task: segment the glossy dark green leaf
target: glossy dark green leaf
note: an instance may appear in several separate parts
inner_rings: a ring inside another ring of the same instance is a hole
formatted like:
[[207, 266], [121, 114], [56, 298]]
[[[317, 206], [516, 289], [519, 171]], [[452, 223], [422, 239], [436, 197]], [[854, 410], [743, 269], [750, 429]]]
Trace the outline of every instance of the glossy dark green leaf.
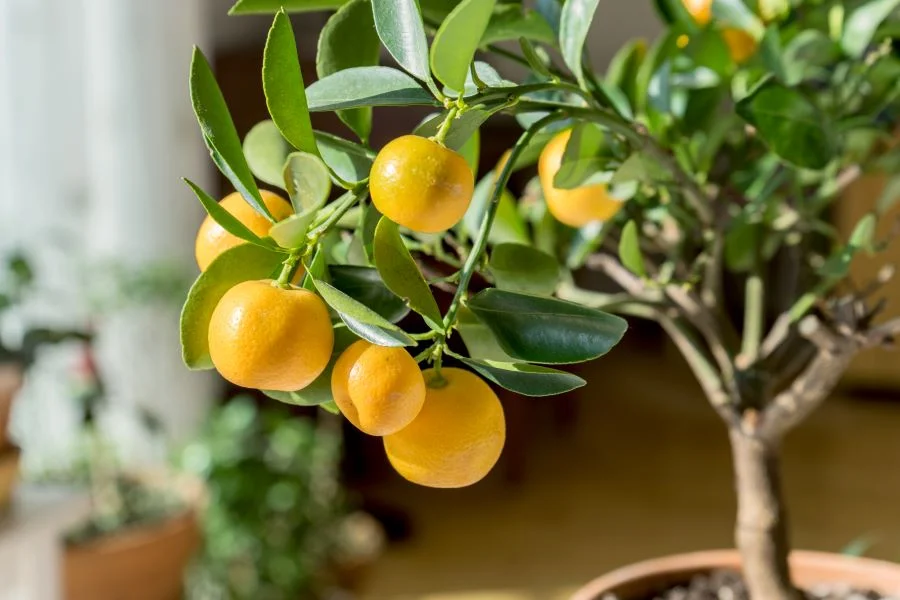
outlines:
[[466, 142], [456, 151], [464, 158], [472, 171], [473, 175], [477, 175], [479, 165], [481, 145], [480, 140], [480, 132], [477, 128]]
[[339, 325], [334, 328], [334, 344], [332, 354], [328, 364], [324, 371], [310, 384], [301, 390], [292, 392], [287, 392], [264, 390], [265, 395], [284, 403], [299, 406], [316, 406], [333, 400], [331, 389], [331, 378], [334, 366], [341, 354], [352, 344], [360, 339], [357, 335], [344, 326]]
[[255, 210], [272, 221], [274, 220], [261, 198], [258, 188], [244, 156], [241, 143], [222, 94], [207, 60], [200, 50], [195, 46], [191, 63], [190, 86], [192, 106], [213, 161], [235, 188]]
[[847, 19], [844, 25], [841, 41], [842, 49], [851, 57], [861, 57], [871, 43], [878, 28], [887, 17], [900, 6], [900, 0], [869, 0], [854, 10]]
[[491, 329], [504, 352], [517, 360], [536, 363], [563, 364], [582, 362], [596, 358], [606, 353], [620, 341], [628, 325], [620, 317], [561, 300], [521, 294], [495, 289], [487, 289], [472, 297], [467, 304], [468, 308]]
[[508, 5], [501, 5], [496, 8], [482, 37], [480, 44], [484, 45], [523, 38], [528, 40], [552, 45], [556, 43], [555, 32], [548, 22], [536, 11], [529, 9], [524, 9], [516, 3]]
[[784, 61], [779, 28], [775, 26], [770, 26], [765, 31], [765, 33], [760, 43], [760, 54], [765, 65], [774, 76], [783, 81], [787, 81], [788, 75]]
[[431, 70], [439, 81], [455, 90], [463, 90], [471, 63], [493, 12], [495, 0], [462, 0], [444, 20], [434, 37], [430, 52], [430, 60]]
[[377, 106], [438, 105], [432, 94], [424, 88], [413, 78], [397, 69], [381, 66], [346, 68], [311, 84], [307, 90], [310, 111], [327, 111], [366, 106]]
[[582, 58], [585, 42], [592, 23], [599, 0], [567, 0], [563, 6], [560, 20], [559, 45], [565, 63], [583, 86], [585, 81]]
[[347, 0], [237, 0], [229, 11], [229, 15], [264, 14], [274, 14], [283, 8], [286, 12], [309, 12], [327, 10], [337, 8], [344, 4]]
[[318, 152], [310, 119], [294, 34], [289, 18], [284, 12], [278, 12], [269, 31], [264, 51], [262, 75], [263, 79], [263, 88], [269, 113], [279, 130], [287, 141], [299, 150], [313, 154]]
[[180, 336], [184, 363], [191, 369], [209, 369], [213, 367], [209, 354], [208, 337], [208, 328], [214, 309], [226, 292], [239, 283], [246, 281], [272, 277], [279, 267], [285, 255], [250, 244], [243, 244], [227, 250], [217, 257], [198, 278], [190, 289], [180, 317]]
[[442, 318], [441, 313], [430, 289], [405, 245], [401, 237], [398, 226], [384, 216], [377, 226], [374, 237], [374, 256], [377, 269], [386, 286], [396, 295], [404, 299], [407, 305], [422, 316], [430, 328], [436, 331], [443, 331]]
[[424, 82], [431, 82], [428, 47], [421, 16], [416, 0], [371, 0], [376, 30], [385, 48], [403, 69]]
[[553, 294], [559, 281], [560, 269], [558, 262], [554, 257], [527, 245], [507, 243], [495, 245], [490, 256], [489, 269], [494, 278], [497, 288], [523, 293], [548, 296]]
[[542, 397], [562, 394], [584, 386], [586, 382], [581, 378], [573, 374], [545, 367], [525, 363], [503, 362], [465, 358], [460, 358], [461, 361], [489, 380], [508, 390], [530, 397]]
[[[318, 78], [323, 78], [348, 68], [377, 65], [380, 52], [380, 42], [375, 31], [371, 4], [369, 0], [351, 0], [334, 14], [328, 21], [320, 34], [316, 62]], [[338, 116], [364, 143], [368, 140], [372, 125], [372, 111], [370, 107], [362, 107], [338, 111]]]
[[254, 126], [244, 138], [243, 151], [252, 173], [260, 180], [267, 184], [284, 189], [283, 168], [288, 155], [293, 149], [285, 140], [275, 125], [271, 120], [264, 120]]
[[389, 321], [394, 323], [398, 322], [408, 314], [409, 310], [402, 298], [393, 293], [387, 286], [376, 269], [366, 266], [344, 265], [332, 265], [329, 269], [330, 281], [332, 285], [349, 296], [365, 305]]
[[797, 90], [786, 87], [770, 79], [738, 103], [736, 109], [739, 115], [756, 128], [758, 134], [774, 153], [786, 161], [800, 167], [814, 169], [823, 169], [832, 159], [836, 150], [835, 136], [830, 128], [830, 120], [809, 100]]
[[317, 290], [328, 305], [337, 312], [342, 320], [352, 332], [374, 344], [385, 346], [415, 346], [416, 342], [398, 327], [365, 305], [329, 284], [320, 280], [315, 282]]
[[367, 179], [375, 156], [373, 152], [367, 148], [331, 134], [318, 131], [315, 133], [320, 155], [327, 166], [339, 179], [351, 185], [355, 185]]
[[465, 306], [461, 306], [457, 317], [457, 328], [462, 338], [469, 356], [475, 359], [490, 360], [502, 362], [515, 362], [501, 348], [491, 330], [483, 323]]
[[618, 251], [621, 262], [631, 272], [641, 277], [646, 276], [646, 271], [643, 256], [640, 248], [639, 235], [636, 223], [630, 219], [623, 228], [619, 243]]
[[274, 249], [275, 245], [269, 240], [261, 238], [254, 233], [241, 222], [227, 211], [217, 202], [190, 180], [184, 179], [185, 183], [191, 188], [212, 219], [228, 232], [237, 237], [257, 246], [269, 249]]

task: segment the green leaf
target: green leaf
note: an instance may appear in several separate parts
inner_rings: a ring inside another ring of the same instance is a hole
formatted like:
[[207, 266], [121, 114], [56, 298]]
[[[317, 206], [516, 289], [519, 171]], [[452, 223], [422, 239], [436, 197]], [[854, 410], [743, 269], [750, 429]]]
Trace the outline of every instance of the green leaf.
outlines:
[[339, 179], [351, 185], [355, 185], [367, 179], [369, 175], [375, 154], [367, 148], [331, 134], [318, 131], [315, 133], [320, 155], [327, 166]]
[[724, 255], [726, 265], [735, 272], [746, 272], [753, 268], [758, 262], [758, 250], [760, 246], [763, 230], [761, 224], [752, 221], [742, 213], [735, 218], [725, 236]]
[[618, 87], [633, 104], [637, 96], [636, 91], [636, 79], [641, 64], [647, 52], [647, 42], [641, 38], [630, 41], [619, 50], [611, 60], [605, 76], [605, 83]]
[[377, 226], [382, 216], [372, 201], [360, 205], [360, 213], [357, 220], [359, 224], [358, 229], [358, 234], [362, 242], [364, 251], [370, 264], [374, 263], [374, 237]]
[[883, 215], [891, 210], [900, 198], [900, 176], [894, 176], [887, 181], [879, 198], [876, 203], [876, 211], [879, 215]]
[[349, 329], [364, 339], [374, 344], [385, 346], [415, 346], [416, 342], [397, 326], [363, 304], [355, 300], [343, 292], [323, 281], [317, 280], [315, 284], [319, 293], [328, 305], [337, 312]]
[[494, 289], [486, 289], [470, 299], [467, 306], [484, 323], [491, 329], [503, 351], [516, 360], [539, 363], [560, 364], [582, 362], [596, 358], [606, 353], [620, 341], [627, 327], [627, 323], [619, 317], [561, 300], [521, 294]]
[[334, 328], [334, 344], [332, 354], [326, 369], [309, 385], [301, 390], [292, 392], [287, 392], [264, 390], [265, 395], [281, 402], [298, 406], [316, 406], [332, 401], [331, 378], [334, 366], [343, 351], [360, 339], [346, 327], [340, 325]]
[[466, 161], [473, 173], [473, 174], [477, 174], [479, 165], [480, 151], [480, 133], [477, 128], [468, 139], [457, 151]]
[[561, 0], [536, 0], [535, 5], [535, 9], [551, 27], [554, 33], [558, 35], [560, 29], [561, 11]]
[[631, 272], [641, 277], [646, 277], [646, 271], [643, 258], [640, 247], [638, 230], [636, 224], [633, 220], [629, 220], [623, 228], [619, 244], [618, 251], [621, 262]]
[[267, 184], [284, 189], [284, 181], [282, 175], [285, 161], [292, 148], [284, 139], [273, 122], [269, 120], [264, 120], [254, 126], [244, 138], [243, 151], [251, 171], [260, 180]]
[[271, 221], [275, 221], [263, 202], [252, 174], [243, 154], [241, 143], [222, 94], [207, 60], [200, 50], [195, 46], [191, 65], [190, 86], [192, 106], [213, 161], [234, 187], [256, 211], [267, 217]]
[[854, 248], [871, 252], [874, 246], [874, 239], [877, 223], [877, 217], [875, 213], [869, 213], [862, 217], [855, 227], [849, 239], [849, 245]]
[[310, 118], [294, 33], [288, 16], [283, 11], [276, 14], [268, 35], [264, 51], [262, 72], [263, 86], [267, 106], [272, 119], [286, 140], [299, 150], [313, 154], [318, 154]]
[[867, 48], [871, 43], [880, 24], [895, 10], [900, 6], [900, 0], [871, 0], [855, 9], [846, 20], [841, 39], [841, 45], [847, 55], [857, 58], [862, 56]]
[[551, 45], [555, 44], [556, 38], [554, 30], [539, 13], [530, 9], [524, 9], [516, 4], [497, 6], [483, 35], [480, 43], [482, 47], [490, 44], [524, 38], [531, 41], [545, 43]]
[[647, 111], [649, 100], [649, 91], [651, 87], [651, 83], [658, 69], [671, 50], [676, 47], [677, 36], [675, 30], [670, 30], [656, 40], [645, 57], [637, 71], [635, 82], [635, 112], [640, 113]]
[[287, 249], [298, 249], [305, 245], [308, 228], [315, 216], [315, 211], [292, 215], [272, 226], [269, 233], [270, 237], [281, 247]]
[[228, 15], [265, 14], [271, 14], [283, 9], [288, 12], [307, 12], [327, 10], [337, 8], [344, 4], [348, 0], [237, 0], [230, 10]]
[[[472, 137], [478, 129], [489, 117], [491, 113], [480, 109], [470, 109], [453, 121], [444, 143], [448, 148], [459, 151]], [[431, 137], [437, 132], [446, 115], [445, 111], [427, 119], [413, 132], [420, 137]]]
[[[380, 42], [375, 31], [371, 3], [367, 0], [352, 0], [336, 12], [328, 21], [322, 30], [319, 38], [316, 63], [318, 77], [323, 78], [345, 69], [356, 67], [377, 65], [380, 52]], [[368, 141], [372, 125], [372, 111], [370, 107], [358, 108], [338, 111], [338, 117], [364, 142]]]
[[583, 123], [575, 126], [565, 149], [560, 168], [554, 177], [554, 187], [567, 189], [576, 188], [589, 183], [597, 183], [591, 179], [606, 170], [608, 160], [600, 156], [604, 143], [605, 135], [599, 127], [591, 123]]
[[460, 357], [461, 361], [489, 380], [508, 390], [530, 397], [542, 397], [562, 394], [584, 386], [586, 382], [581, 378], [573, 374], [545, 367], [524, 363], [502, 362], [487, 360], [478, 360]]
[[560, 266], [554, 257], [527, 245], [504, 243], [496, 245], [491, 253], [489, 264], [489, 270], [494, 277], [497, 288], [537, 295], [552, 295], [556, 288], [560, 275]]
[[431, 69], [438, 80], [453, 89], [460, 91], [464, 89], [469, 69], [482, 36], [485, 32], [493, 11], [495, 0], [462, 0], [445, 19], [436, 33], [431, 47], [430, 56]]
[[403, 69], [424, 82], [430, 82], [428, 47], [421, 16], [416, 0], [372, 0], [373, 14], [377, 33], [386, 49]]
[[323, 206], [331, 191], [331, 182], [328, 169], [325, 164], [318, 156], [304, 152], [295, 152], [290, 154], [284, 164], [283, 173], [284, 184], [296, 212], [299, 213], [311, 210], [317, 210]]
[[760, 40], [764, 34], [764, 25], [762, 22], [745, 3], [744, 0], [713, 0], [712, 11], [715, 19], [719, 24], [726, 25], [731, 25], [748, 33], [757, 40]]
[[788, 88], [770, 79], [739, 102], [736, 108], [739, 115], [756, 128], [759, 136], [780, 158], [801, 168], [822, 169], [831, 161], [836, 151], [835, 136], [829, 127], [830, 121], [820, 109], [795, 89]]
[[377, 225], [374, 238], [374, 255], [376, 268], [386, 286], [395, 294], [404, 299], [408, 306], [423, 317], [427, 325], [434, 331], [443, 331], [442, 316], [430, 289], [401, 238], [398, 226], [384, 216]]
[[548, 78], [552, 76], [548, 63], [538, 52], [532, 43], [524, 37], [520, 37], [518, 41], [523, 55], [531, 68], [535, 73], [544, 77]]
[[458, 313], [457, 322], [457, 328], [466, 347], [467, 352], [473, 359], [492, 360], [503, 362], [510, 362], [514, 360], [506, 354], [499, 345], [494, 335], [488, 327], [483, 323], [465, 306], [461, 306]]
[[[497, 244], [508, 242], [523, 244], [530, 244], [524, 222], [518, 212], [515, 198], [505, 189], [501, 195], [488, 240], [489, 244]], [[477, 183], [468, 209], [463, 218], [462, 224], [464, 232], [472, 239], [476, 238], [488, 206], [496, 178], [496, 174], [490, 173]]]
[[190, 180], [184, 179], [185, 183], [191, 188], [212, 219], [228, 232], [237, 237], [254, 245], [269, 249], [274, 249], [275, 245], [270, 241], [259, 237], [212, 198], [199, 187]]
[[559, 37], [559, 44], [564, 61], [582, 86], [585, 86], [585, 81], [582, 58], [583, 49], [599, 0], [566, 0], [561, 13]]
[[383, 106], [438, 105], [431, 93], [425, 89], [414, 79], [405, 73], [393, 68], [381, 66], [357, 67], [342, 70], [311, 84], [307, 90], [310, 111], [327, 111], [366, 106]]
[[302, 283], [303, 288], [314, 292], [316, 291], [315, 284], [315, 280], [323, 280], [328, 281], [328, 275], [326, 257], [326, 253], [320, 245], [315, 252], [312, 258], [309, 262], [304, 264], [305, 272]]
[[409, 309], [403, 299], [391, 291], [387, 286], [376, 269], [371, 267], [350, 265], [332, 265], [329, 270], [331, 284], [336, 288], [366, 306], [392, 323], [398, 322], [409, 313]]
[[209, 369], [213, 367], [209, 354], [208, 339], [208, 328], [214, 309], [226, 292], [239, 283], [246, 281], [269, 278], [277, 271], [283, 259], [282, 254], [249, 244], [243, 244], [227, 250], [217, 257], [197, 279], [189, 291], [180, 319], [180, 332], [183, 361], [191, 369]]

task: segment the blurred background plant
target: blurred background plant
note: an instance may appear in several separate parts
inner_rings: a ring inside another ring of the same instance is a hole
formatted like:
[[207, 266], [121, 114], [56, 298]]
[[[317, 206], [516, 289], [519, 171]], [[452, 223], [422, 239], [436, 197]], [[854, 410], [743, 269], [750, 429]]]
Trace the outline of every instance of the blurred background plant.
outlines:
[[353, 512], [338, 479], [341, 454], [341, 439], [337, 420], [324, 416], [316, 420], [294, 416], [288, 408], [269, 402], [258, 408], [250, 397], [236, 398], [214, 412], [202, 437], [185, 448], [180, 461], [183, 468], [205, 480], [208, 496], [203, 518], [204, 548], [188, 578], [188, 597], [194, 600], [223, 598], [267, 600], [329, 597], [338, 588], [352, 586], [356, 569], [370, 561], [382, 548], [383, 536], [379, 527], [368, 515]]

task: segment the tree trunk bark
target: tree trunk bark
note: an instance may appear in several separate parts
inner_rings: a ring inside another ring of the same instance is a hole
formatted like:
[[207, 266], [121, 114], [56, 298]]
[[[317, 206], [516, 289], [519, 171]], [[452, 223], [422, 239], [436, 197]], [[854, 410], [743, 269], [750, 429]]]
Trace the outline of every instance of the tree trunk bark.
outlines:
[[787, 560], [789, 551], [786, 514], [782, 497], [780, 463], [777, 444], [732, 429], [730, 433], [735, 473], [738, 510], [735, 535], [737, 546], [742, 556], [744, 577], [752, 600], [799, 600], [800, 595], [792, 584]]

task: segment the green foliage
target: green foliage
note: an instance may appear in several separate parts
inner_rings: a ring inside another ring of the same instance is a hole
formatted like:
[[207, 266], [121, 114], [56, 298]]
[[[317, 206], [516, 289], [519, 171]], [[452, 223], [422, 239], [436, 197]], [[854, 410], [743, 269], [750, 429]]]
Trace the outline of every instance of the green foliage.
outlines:
[[[496, 384], [526, 395], [560, 394], [584, 383], [574, 376], [537, 365], [587, 361], [607, 353], [623, 336], [626, 322], [592, 306], [644, 315], [677, 313], [685, 307], [669, 297], [684, 295], [725, 328], [747, 331], [736, 347], [719, 354], [692, 320], [697, 314], [680, 315], [692, 339], [700, 339], [700, 362], [760, 350], [762, 327], [784, 312], [793, 339], [796, 319], [826, 305], [843, 283], [857, 254], [883, 249], [875, 227], [900, 196], [895, 179], [846, 241], [827, 222], [827, 209], [852, 178], [868, 171], [897, 171], [900, 155], [890, 144], [900, 108], [900, 60], [893, 47], [900, 1], [858, 0], [845, 7], [811, 0], [714, 0], [712, 22], [698, 25], [680, 0], [655, 1], [666, 28], [652, 44], [638, 39], [623, 46], [605, 70], [598, 70], [584, 49], [593, 20], [605, 18], [604, 3], [595, 0], [481, 1], [463, 0], [286, 0], [284, 11], [335, 10], [318, 38], [317, 82], [303, 83], [289, 21], [279, 2], [240, 0], [232, 12], [276, 12], [264, 54], [264, 90], [272, 120], [253, 128], [241, 148], [220, 92], [203, 57], [195, 54], [191, 88], [198, 120], [215, 162], [250, 204], [260, 202], [251, 171], [263, 182], [288, 189], [296, 212], [260, 239], [193, 186], [204, 207], [227, 230], [250, 243], [241, 251], [262, 259], [256, 266], [212, 267], [187, 304], [198, 312], [186, 337], [188, 363], [203, 365], [204, 312], [228, 286], [284, 263], [306, 265], [305, 287], [320, 294], [331, 309], [336, 331], [384, 345], [414, 347], [420, 363], [450, 356]], [[466, 214], [457, 226], [439, 235], [404, 230], [379, 213], [367, 198], [369, 175], [377, 150], [369, 144], [373, 117], [382, 106], [430, 106], [436, 109], [413, 131], [460, 153], [477, 174], [482, 140], [496, 115], [513, 115], [524, 130], [505, 164], [481, 175]], [[557, 223], [535, 178], [514, 196], [508, 182], [512, 172], [532, 168], [548, 141], [564, 128], [572, 131], [553, 185], [570, 191], [589, 185], [607, 185], [611, 218], [575, 229]], [[621, 294], [599, 294], [577, 288], [578, 268], [598, 268], [602, 254], [618, 268], [606, 271], [632, 282]], [[308, 112], [335, 112], [360, 142], [312, 130]], [[496, 52], [529, 70], [519, 81], [507, 81], [491, 66]], [[278, 397], [291, 403], [328, 404], [326, 385]], [[723, 283], [745, 287], [744, 305], [728, 307], [732, 294], [722, 294]], [[459, 331], [467, 353], [453, 356], [447, 343]], [[726, 380], [735, 369], [714, 364], [709, 370]], [[454, 294], [446, 306], [436, 300], [437, 287]], [[418, 320], [401, 321], [411, 308], [426, 321], [424, 329]], [[392, 67], [378, 64], [382, 48], [393, 58]], [[346, 192], [329, 202], [332, 184]], [[487, 288], [474, 294], [471, 281]]]
[[332, 570], [340, 560], [348, 543], [346, 527], [347, 509], [337, 475], [341, 446], [339, 434], [327, 422], [318, 423], [294, 416], [273, 402], [257, 408], [249, 398], [236, 398], [216, 411], [199, 439], [186, 447], [179, 457], [182, 467], [205, 481], [208, 497], [202, 517], [203, 541], [202, 552], [188, 577], [187, 598], [229, 597], [235, 600], [265, 598], [273, 600], [320, 597], [326, 588], [334, 584]]

